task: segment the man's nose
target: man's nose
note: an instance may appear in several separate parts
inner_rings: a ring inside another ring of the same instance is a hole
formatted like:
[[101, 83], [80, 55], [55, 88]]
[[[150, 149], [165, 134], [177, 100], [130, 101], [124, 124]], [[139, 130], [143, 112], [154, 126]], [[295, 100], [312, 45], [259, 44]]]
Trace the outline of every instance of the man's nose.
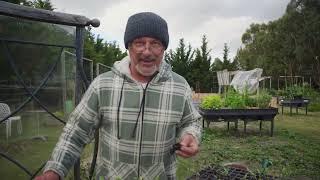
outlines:
[[151, 48], [151, 44], [150, 43], [146, 43], [145, 46], [144, 51], [143, 49], [143, 54], [152, 54]]

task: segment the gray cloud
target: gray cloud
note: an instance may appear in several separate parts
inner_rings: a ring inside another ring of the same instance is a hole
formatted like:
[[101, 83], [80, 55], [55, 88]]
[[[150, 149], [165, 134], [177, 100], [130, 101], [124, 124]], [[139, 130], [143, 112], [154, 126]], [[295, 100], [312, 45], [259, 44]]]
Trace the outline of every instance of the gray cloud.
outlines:
[[107, 7], [111, 7], [116, 4], [124, 0], [116, 0], [118, 1], [112, 0], [89, 0], [91, 1], [83, 0], [51, 0], [52, 3], [56, 11], [60, 11], [62, 12], [83, 15], [87, 16], [89, 18], [97, 18], [101, 16], [104, 12]]
[[104, 0], [79, 1], [71, 0], [67, 1], [63, 0], [52, 0], [52, 4], [56, 7], [58, 11], [69, 13], [81, 14], [90, 18], [98, 18], [101, 22], [101, 27], [92, 30], [108, 41], [117, 41], [124, 50], [123, 41], [123, 35], [126, 22], [128, 17], [134, 13], [144, 11], [152, 11], [159, 14], [167, 20], [169, 28], [170, 38], [169, 48], [175, 49], [179, 39], [183, 37], [188, 44], [189, 41], [194, 48], [201, 46], [202, 35], [206, 34], [209, 42], [209, 46], [212, 50], [213, 59], [216, 57], [222, 57], [223, 43], [227, 43], [230, 48], [230, 56], [233, 57], [241, 44], [241, 36], [251, 23], [259, 23], [266, 22], [277, 19], [284, 14], [286, 7], [290, 0], [200, 0], [164, 0], [160, 1], [138, 0], [122, 0], [118, 1], [110, 0], [102, 1]]

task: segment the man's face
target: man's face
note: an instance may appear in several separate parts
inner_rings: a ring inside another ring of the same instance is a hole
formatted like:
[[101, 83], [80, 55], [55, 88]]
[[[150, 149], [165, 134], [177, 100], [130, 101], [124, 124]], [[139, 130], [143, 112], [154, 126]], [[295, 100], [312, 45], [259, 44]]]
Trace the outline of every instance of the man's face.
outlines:
[[133, 42], [129, 44], [129, 48], [128, 48], [131, 61], [131, 65], [130, 66], [131, 72], [133, 75], [137, 75], [145, 77], [149, 77], [153, 75], [155, 72], [159, 70], [159, 67], [164, 55], [164, 47], [160, 41], [156, 39], [148, 37], [142, 37], [134, 40], [133, 41]]

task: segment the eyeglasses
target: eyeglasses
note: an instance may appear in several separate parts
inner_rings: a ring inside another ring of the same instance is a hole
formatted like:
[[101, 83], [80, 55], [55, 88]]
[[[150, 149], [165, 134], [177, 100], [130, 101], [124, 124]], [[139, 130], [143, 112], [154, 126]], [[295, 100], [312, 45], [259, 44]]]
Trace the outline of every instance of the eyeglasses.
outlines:
[[147, 48], [154, 53], [160, 53], [163, 49], [164, 48], [161, 42], [156, 40], [148, 41], [138, 40], [134, 40], [131, 44], [131, 46], [136, 53], [141, 53], [147, 49]]

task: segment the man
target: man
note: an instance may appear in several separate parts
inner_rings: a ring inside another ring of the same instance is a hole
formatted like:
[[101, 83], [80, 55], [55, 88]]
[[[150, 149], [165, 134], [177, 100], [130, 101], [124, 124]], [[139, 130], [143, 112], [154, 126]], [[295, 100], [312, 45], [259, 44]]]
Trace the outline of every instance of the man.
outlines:
[[[112, 71], [100, 75], [92, 82], [79, 104], [71, 115], [62, 135], [53, 152], [51, 159], [45, 167], [45, 173], [36, 180], [47, 179], [57, 179], [64, 177], [80, 154], [84, 146], [92, 140], [95, 130], [100, 130], [98, 159], [96, 169], [96, 177], [104, 179], [136, 179], [140, 178], [147, 179], [176, 179], [176, 154], [185, 158], [193, 156], [198, 152], [201, 133], [201, 117], [192, 104], [191, 95], [191, 90], [185, 79], [172, 71], [170, 66], [163, 60], [165, 51], [168, 46], [169, 40], [168, 30], [166, 21], [156, 14], [149, 12], [143, 12], [131, 16], [128, 20], [124, 37], [125, 46], [128, 50], [129, 56], [114, 64]], [[174, 154], [176, 142], [180, 144], [180, 148]]]

